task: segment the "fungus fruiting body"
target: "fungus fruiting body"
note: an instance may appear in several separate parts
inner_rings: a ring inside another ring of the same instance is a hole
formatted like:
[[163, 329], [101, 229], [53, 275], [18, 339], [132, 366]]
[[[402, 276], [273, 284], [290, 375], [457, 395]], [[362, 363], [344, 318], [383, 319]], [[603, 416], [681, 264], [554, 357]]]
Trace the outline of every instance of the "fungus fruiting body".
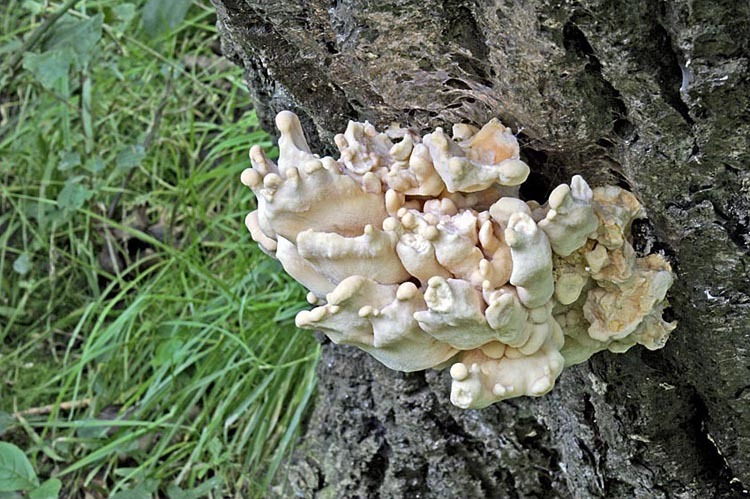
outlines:
[[669, 265], [660, 254], [637, 257], [629, 239], [632, 221], [646, 214], [633, 194], [613, 185], [591, 189], [580, 175], [554, 189], [545, 205], [519, 199], [519, 187], [529, 175], [529, 167], [522, 161], [516, 137], [496, 119], [479, 129], [469, 125], [454, 125], [452, 138], [439, 128], [423, 137], [409, 129], [394, 127], [379, 133], [371, 124], [350, 122], [345, 133], [334, 137], [341, 158], [321, 157], [310, 151], [297, 116], [285, 110], [275, 118], [280, 134], [278, 162], [272, 162], [257, 145], [250, 150], [251, 167], [242, 172], [242, 182], [256, 194], [259, 207], [245, 218], [248, 230], [264, 251], [278, 259], [286, 271], [309, 290], [308, 300], [316, 308], [298, 313], [297, 326], [324, 332], [334, 342], [359, 347], [390, 368], [405, 372], [449, 366], [452, 404], [464, 408], [479, 408], [507, 398], [548, 393], [564, 366], [582, 362], [601, 349], [621, 353], [637, 343], [653, 350], [662, 347], [675, 324], [661, 320], [673, 275]]

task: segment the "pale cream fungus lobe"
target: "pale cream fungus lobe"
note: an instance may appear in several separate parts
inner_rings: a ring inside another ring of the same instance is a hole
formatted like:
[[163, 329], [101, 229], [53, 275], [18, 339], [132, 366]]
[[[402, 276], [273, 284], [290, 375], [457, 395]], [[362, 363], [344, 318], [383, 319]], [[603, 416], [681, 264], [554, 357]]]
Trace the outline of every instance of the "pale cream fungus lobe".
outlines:
[[246, 216], [246, 226], [263, 251], [279, 260], [286, 271], [309, 290], [308, 301], [317, 307], [297, 314], [297, 326], [324, 332], [332, 341], [359, 347], [393, 370], [405, 371], [450, 367], [452, 403], [461, 408], [481, 408], [501, 400], [521, 396], [540, 396], [552, 389], [564, 366], [582, 362], [598, 351], [623, 352], [638, 343], [650, 349], [661, 348], [676, 325], [661, 318], [674, 273], [662, 255], [637, 256], [631, 244], [631, 223], [646, 213], [633, 194], [615, 186], [591, 188], [579, 174], [552, 191], [546, 204], [519, 199], [519, 186], [529, 176], [529, 167], [521, 160], [518, 142], [510, 130], [494, 118], [481, 129], [467, 124], [453, 125], [451, 138], [440, 128], [423, 137], [411, 130], [393, 126], [381, 133], [368, 123], [350, 122], [345, 132], [334, 137], [341, 157], [321, 157], [310, 150], [296, 114], [283, 110], [275, 121], [280, 132], [278, 161], [274, 164], [257, 145], [250, 150], [251, 167], [242, 172], [241, 181], [257, 195], [257, 209]]

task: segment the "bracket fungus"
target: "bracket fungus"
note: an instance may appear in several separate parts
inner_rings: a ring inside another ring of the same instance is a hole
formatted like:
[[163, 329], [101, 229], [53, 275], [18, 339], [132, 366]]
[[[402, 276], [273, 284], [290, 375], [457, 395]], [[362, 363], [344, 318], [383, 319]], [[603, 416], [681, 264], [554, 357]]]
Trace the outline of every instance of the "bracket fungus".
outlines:
[[516, 396], [539, 396], [549, 391], [564, 367], [584, 361], [600, 350], [623, 352], [637, 343], [653, 350], [662, 347], [676, 324], [661, 320], [673, 275], [668, 262], [659, 254], [637, 257], [631, 243], [631, 222], [646, 213], [632, 193], [612, 185], [591, 189], [580, 175], [554, 189], [545, 205], [519, 199], [519, 187], [529, 175], [529, 167], [521, 160], [517, 138], [495, 118], [480, 129], [467, 125], [454, 125], [452, 138], [439, 128], [423, 137], [409, 129], [394, 127], [380, 133], [369, 123], [350, 122], [345, 133], [334, 137], [341, 158], [324, 157], [311, 153], [297, 116], [285, 110], [275, 118], [280, 134], [278, 162], [271, 161], [257, 145], [250, 150], [251, 167], [242, 172], [241, 181], [256, 194], [259, 207], [245, 218], [248, 230], [264, 251], [279, 260], [286, 271], [309, 289], [308, 300], [315, 308], [297, 314], [297, 326], [322, 331], [335, 343], [356, 345], [390, 368], [404, 372], [449, 367], [452, 403], [461, 408], [479, 408]]

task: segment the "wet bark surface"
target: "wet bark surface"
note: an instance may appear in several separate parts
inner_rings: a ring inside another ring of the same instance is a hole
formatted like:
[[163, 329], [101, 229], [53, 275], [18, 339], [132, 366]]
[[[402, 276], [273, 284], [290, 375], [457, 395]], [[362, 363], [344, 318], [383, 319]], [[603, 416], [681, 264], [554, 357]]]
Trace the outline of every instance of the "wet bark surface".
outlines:
[[523, 156], [534, 172], [521, 194], [544, 201], [551, 187], [580, 172], [592, 185], [617, 184], [634, 192], [649, 212], [649, 221], [635, 227], [636, 243], [643, 252], [661, 251], [669, 258], [677, 274], [667, 318], [680, 321], [665, 349], [653, 353], [637, 347], [622, 355], [604, 353], [563, 372], [553, 392], [539, 399], [514, 399], [483, 410], [462, 411], [450, 405], [448, 374], [434, 371], [406, 374], [392, 372], [354, 349], [326, 344], [319, 370], [319, 400], [287, 478], [286, 492], [311, 497], [744, 497], [750, 487], [750, 29], [750, 5], [746, 2], [694, 0], [666, 2], [438, 1], [319, 1], [215, 0], [226, 55], [243, 66], [263, 124], [271, 131], [274, 113], [287, 108], [299, 113], [314, 150], [331, 152], [332, 135], [344, 129], [348, 119], [367, 120], [381, 127], [395, 121], [424, 131], [456, 122], [481, 124], [496, 116], [519, 133]]

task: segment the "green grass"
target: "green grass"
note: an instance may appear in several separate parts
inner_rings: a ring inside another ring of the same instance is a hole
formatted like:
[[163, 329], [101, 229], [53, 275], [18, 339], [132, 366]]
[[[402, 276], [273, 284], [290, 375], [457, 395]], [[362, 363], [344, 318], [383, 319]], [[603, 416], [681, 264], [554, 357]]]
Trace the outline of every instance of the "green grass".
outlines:
[[[194, 1], [183, 20], [177, 8], [148, 13], [158, 2], [106, 0], [81, 0], [54, 24], [45, 23], [68, 2], [8, 0], [0, 12], [0, 438], [23, 448], [41, 478], [58, 477], [65, 497], [107, 497], [127, 490], [142, 497], [262, 496], [280, 478], [314, 394], [318, 349], [311, 335], [295, 330], [292, 318], [304, 305], [303, 292], [250, 240], [242, 220], [255, 201], [238, 180], [252, 144], [272, 145], [258, 126], [239, 70], [216, 55], [218, 39], [209, 2]], [[158, 32], [163, 24], [164, 16], [176, 26]], [[187, 5], [184, 0], [164, 1], [163, 5]], [[33, 45], [34, 33], [44, 33]]]

